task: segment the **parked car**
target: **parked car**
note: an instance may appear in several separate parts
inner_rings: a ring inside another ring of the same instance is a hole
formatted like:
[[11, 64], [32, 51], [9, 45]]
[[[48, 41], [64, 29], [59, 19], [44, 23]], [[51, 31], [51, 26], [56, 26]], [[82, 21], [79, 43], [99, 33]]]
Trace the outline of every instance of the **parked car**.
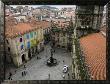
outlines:
[[63, 73], [67, 73], [68, 71], [68, 66], [66, 65], [64, 65], [63, 69]]

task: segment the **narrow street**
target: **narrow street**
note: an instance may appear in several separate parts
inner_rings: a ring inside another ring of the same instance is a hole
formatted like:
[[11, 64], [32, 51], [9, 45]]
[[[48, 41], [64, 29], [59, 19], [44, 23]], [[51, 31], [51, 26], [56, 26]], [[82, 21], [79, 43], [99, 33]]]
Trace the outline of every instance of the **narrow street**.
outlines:
[[[65, 80], [71, 79], [70, 77], [69, 79], [67, 72], [66, 74], [62, 72], [63, 70], [63, 65], [65, 64], [70, 67], [72, 63], [72, 59], [69, 52], [68, 54], [67, 51], [63, 49], [57, 48], [56, 50], [55, 48], [55, 53], [53, 55], [54, 58], [57, 59], [58, 63], [58, 65], [50, 67], [46, 65], [46, 61], [50, 56], [50, 46], [48, 45], [46, 45], [44, 51], [43, 51], [34, 57], [25, 64], [26, 65], [26, 69], [27, 73], [25, 77], [24, 75], [22, 78], [22, 71], [24, 71], [24, 69], [22, 65], [20, 68], [16, 69], [16, 74], [15, 71], [14, 73], [15, 69], [11, 70], [12, 74], [13, 74], [12, 76], [12, 80], [49, 80], [49, 76], [48, 76], [50, 73], [50, 80], [64, 80], [63, 77], [64, 74], [65, 76]], [[37, 59], [37, 56], [41, 58], [42, 59]], [[8, 71], [7, 76], [8, 78], [9, 73]], [[69, 71], [71, 74], [71, 69]], [[64, 59], [64, 64], [63, 62]]]

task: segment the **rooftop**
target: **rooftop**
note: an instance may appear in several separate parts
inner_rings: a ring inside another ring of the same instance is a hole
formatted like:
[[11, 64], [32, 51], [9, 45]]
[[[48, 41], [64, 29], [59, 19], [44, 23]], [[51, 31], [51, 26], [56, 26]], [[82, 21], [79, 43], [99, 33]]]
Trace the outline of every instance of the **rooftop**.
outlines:
[[106, 80], [106, 38], [100, 33], [95, 33], [90, 35], [89, 35], [81, 38], [80, 41], [81, 46], [84, 54], [86, 63], [89, 67], [89, 71], [91, 75], [93, 78], [93, 80]]
[[[30, 22], [28, 21], [29, 22], [24, 22], [16, 23], [14, 24], [15, 21], [14, 20], [12, 21], [8, 20], [7, 22], [6, 20], [6, 27], [5, 25], [6, 29], [6, 32], [5, 33], [6, 37], [11, 38], [15, 37], [19, 35], [22, 35], [31, 31], [33, 31], [39, 28], [44, 28], [42, 29], [50, 27], [50, 22], [46, 21], [39, 21], [31, 20]], [[13, 24], [12, 25], [12, 23], [13, 23]]]

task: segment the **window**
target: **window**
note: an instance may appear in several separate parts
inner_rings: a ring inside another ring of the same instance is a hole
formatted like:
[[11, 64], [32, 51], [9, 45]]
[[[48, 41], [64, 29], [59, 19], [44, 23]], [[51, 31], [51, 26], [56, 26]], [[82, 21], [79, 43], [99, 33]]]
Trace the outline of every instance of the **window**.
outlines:
[[34, 35], [36, 35], [36, 32], [34, 32]]
[[33, 32], [30, 33], [31, 38], [33, 38]]
[[29, 34], [28, 35], [27, 33], [26, 38], [29, 39]]
[[22, 38], [20, 38], [20, 42], [22, 42]]
[[30, 48], [30, 42], [27, 42], [27, 48]]
[[21, 44], [21, 51], [24, 47], [23, 44], [22, 46]]
[[10, 52], [10, 47], [8, 47], [8, 51]]

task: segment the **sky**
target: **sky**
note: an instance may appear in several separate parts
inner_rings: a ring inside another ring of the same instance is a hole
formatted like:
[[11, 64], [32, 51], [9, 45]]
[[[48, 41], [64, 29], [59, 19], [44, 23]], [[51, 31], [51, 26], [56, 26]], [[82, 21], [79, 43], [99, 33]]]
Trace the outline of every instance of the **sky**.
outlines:
[[[59, 9], [66, 7], [74, 7], [75, 8], [77, 6], [73, 5], [46, 5], [48, 6], [55, 7]], [[29, 6], [34, 8], [39, 7], [44, 5], [20, 5], [23, 6]], [[19, 5], [9, 5], [15, 8], [15, 7]]]

